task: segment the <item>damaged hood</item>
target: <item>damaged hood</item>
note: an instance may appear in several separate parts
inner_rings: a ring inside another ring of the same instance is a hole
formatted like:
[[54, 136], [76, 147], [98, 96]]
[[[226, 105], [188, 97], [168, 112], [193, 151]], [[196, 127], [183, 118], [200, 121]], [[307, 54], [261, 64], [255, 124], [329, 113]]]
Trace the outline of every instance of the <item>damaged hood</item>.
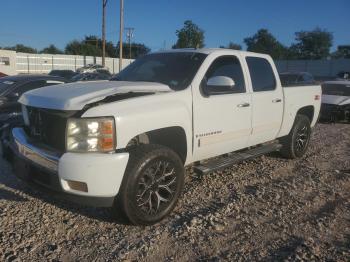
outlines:
[[124, 94], [132, 92], [135, 93], [150, 93], [169, 92], [174, 91], [166, 85], [158, 83], [148, 82], [136, 82], [114, 81], [95, 81], [93, 82], [86, 82], [72, 83], [49, 86], [33, 90], [25, 93], [20, 97], [19, 102], [24, 105], [42, 108], [61, 110], [81, 110], [85, 105], [100, 101], [107, 97], [119, 94]]
[[322, 103], [325, 104], [339, 105], [343, 105], [350, 104], [350, 98], [349, 96], [345, 96], [327, 95], [322, 95]]

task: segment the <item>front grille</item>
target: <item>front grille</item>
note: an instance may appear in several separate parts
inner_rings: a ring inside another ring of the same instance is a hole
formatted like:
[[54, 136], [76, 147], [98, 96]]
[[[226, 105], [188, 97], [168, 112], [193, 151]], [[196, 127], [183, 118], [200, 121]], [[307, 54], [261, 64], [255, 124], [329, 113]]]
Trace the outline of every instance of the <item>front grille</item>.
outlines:
[[333, 121], [335, 117], [337, 110], [337, 106], [332, 104], [321, 104], [321, 108], [320, 112], [321, 116], [320, 116], [322, 120]]
[[325, 103], [321, 104], [321, 110], [328, 110], [333, 111], [337, 110], [337, 107], [339, 106], [332, 104], [323, 104]]
[[331, 104], [322, 104], [321, 109], [321, 119], [325, 120], [334, 121], [344, 121], [342, 120], [348, 121], [350, 118], [350, 106], [342, 106]]
[[38, 142], [42, 143], [59, 151], [64, 152], [65, 150], [65, 141], [66, 125], [68, 117], [72, 115], [72, 112], [67, 113], [66, 111], [53, 110], [43, 109], [31, 107], [27, 107], [27, 112], [29, 122], [29, 126], [26, 126], [25, 129], [28, 136]]

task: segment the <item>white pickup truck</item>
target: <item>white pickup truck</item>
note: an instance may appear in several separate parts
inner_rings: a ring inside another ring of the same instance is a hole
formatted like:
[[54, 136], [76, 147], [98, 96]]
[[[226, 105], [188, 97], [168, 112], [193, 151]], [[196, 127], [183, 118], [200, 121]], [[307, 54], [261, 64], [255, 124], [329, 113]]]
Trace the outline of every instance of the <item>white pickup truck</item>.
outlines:
[[150, 54], [138, 59], [109, 81], [65, 84], [47, 87], [25, 93], [19, 100], [22, 105], [25, 124], [23, 128], [14, 128], [12, 132], [13, 138], [12, 149], [15, 153], [14, 166], [17, 175], [32, 184], [39, 185], [49, 188], [74, 201], [91, 205], [111, 207], [118, 212], [122, 212], [134, 224], [152, 224], [158, 222], [172, 211], [183, 188], [185, 171], [184, 166], [192, 165], [194, 170], [202, 174], [215, 171], [262, 154], [278, 150], [286, 157], [293, 158], [301, 157], [306, 151], [310, 138], [311, 128], [316, 124], [320, 110], [321, 86], [300, 86], [283, 88], [273, 61], [268, 55], [222, 49], [181, 49]]

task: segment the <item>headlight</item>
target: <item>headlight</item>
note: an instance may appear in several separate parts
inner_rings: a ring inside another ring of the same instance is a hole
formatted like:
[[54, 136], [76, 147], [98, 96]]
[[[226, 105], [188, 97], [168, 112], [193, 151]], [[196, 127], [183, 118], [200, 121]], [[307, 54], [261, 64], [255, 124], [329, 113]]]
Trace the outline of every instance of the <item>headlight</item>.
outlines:
[[66, 140], [66, 147], [67, 151], [72, 152], [110, 152], [114, 151], [115, 147], [115, 125], [114, 118], [110, 117], [104, 117], [100, 118], [89, 118], [73, 119], [75, 118], [68, 119], [67, 125]]

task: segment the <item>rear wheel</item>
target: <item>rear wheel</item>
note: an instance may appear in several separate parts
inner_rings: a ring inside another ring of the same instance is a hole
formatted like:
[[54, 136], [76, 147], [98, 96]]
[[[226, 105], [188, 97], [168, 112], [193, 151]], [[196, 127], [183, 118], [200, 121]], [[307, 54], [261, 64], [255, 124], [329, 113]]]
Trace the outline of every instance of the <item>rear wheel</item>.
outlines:
[[282, 145], [281, 153], [284, 157], [292, 159], [298, 158], [304, 155], [307, 149], [310, 140], [311, 132], [310, 122], [309, 118], [303, 115], [297, 115], [293, 126], [288, 136], [284, 137], [280, 141]]
[[148, 225], [153, 224], [161, 220], [169, 214], [174, 208], [183, 188], [184, 180], [184, 169], [182, 161], [176, 153], [166, 147], [155, 145], [140, 145], [130, 150], [130, 157], [121, 188], [114, 205], [114, 210], [116, 213], [122, 211], [133, 224], [142, 225]]

